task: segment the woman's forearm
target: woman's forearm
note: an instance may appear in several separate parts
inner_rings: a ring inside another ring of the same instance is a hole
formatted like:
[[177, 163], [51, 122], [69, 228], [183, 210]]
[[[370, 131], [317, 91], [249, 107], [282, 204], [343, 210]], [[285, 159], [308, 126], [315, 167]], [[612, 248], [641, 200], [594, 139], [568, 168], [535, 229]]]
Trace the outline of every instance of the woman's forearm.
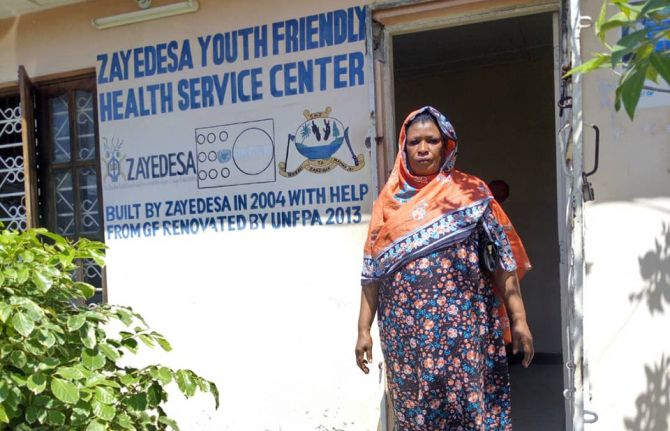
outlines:
[[518, 279], [515, 272], [506, 272], [500, 268], [498, 268], [495, 273], [495, 278], [496, 284], [500, 290], [511, 321], [514, 322], [518, 320], [526, 320], [526, 314]]
[[377, 310], [378, 304], [378, 283], [371, 283], [362, 286], [361, 293], [361, 299], [358, 323], [358, 332], [369, 332]]

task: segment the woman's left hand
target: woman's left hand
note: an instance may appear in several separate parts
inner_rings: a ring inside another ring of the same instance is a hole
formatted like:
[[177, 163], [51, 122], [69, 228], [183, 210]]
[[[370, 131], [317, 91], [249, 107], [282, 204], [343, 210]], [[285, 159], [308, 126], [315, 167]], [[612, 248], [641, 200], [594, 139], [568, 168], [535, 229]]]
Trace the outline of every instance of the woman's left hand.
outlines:
[[527, 323], [525, 319], [518, 319], [512, 323], [512, 350], [513, 354], [517, 354], [521, 349], [524, 353], [524, 357], [522, 363], [523, 367], [527, 368], [530, 364], [533, 358], [534, 354], [533, 338]]

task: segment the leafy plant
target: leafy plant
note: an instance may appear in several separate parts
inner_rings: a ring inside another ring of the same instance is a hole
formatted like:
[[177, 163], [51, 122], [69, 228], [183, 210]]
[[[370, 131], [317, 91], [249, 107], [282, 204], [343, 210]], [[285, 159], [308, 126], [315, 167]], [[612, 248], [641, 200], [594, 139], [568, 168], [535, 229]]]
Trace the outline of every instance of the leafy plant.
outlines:
[[[566, 75], [589, 72], [601, 68], [609, 68], [620, 73], [615, 99], [615, 109], [619, 111], [622, 102], [629, 117], [633, 119], [646, 79], [659, 84], [659, 76], [670, 85], [670, 0], [649, 0], [635, 3], [624, 0], [605, 0], [595, 25], [596, 34], [609, 52], [596, 54], [588, 61], [569, 71]], [[607, 33], [614, 30], [620, 32], [621, 36], [613, 47], [605, 42]], [[608, 6], [613, 6], [619, 11], [607, 19]]]
[[[0, 233], [0, 429], [29, 430], [77, 429], [91, 431], [110, 429], [127, 430], [147, 430], [178, 429], [176, 422], [167, 415], [162, 407], [167, 399], [166, 385], [175, 382], [185, 397], [192, 397], [197, 390], [212, 393], [218, 409], [218, 390], [214, 384], [185, 369], [175, 370], [159, 365], [152, 365], [141, 368], [120, 365], [119, 360], [128, 352], [136, 353], [141, 343], [151, 347], [158, 346], [166, 351], [171, 350], [170, 343], [160, 334], [151, 330], [141, 316], [128, 307], [101, 305], [94, 308], [86, 306], [85, 301], [94, 294], [94, 288], [86, 283], [73, 280], [72, 274], [83, 260], [91, 259], [103, 266], [104, 244], [83, 239], [73, 243], [43, 229], [34, 229], [23, 232], [4, 230]], [[110, 327], [115, 321], [124, 330], [112, 331]]]

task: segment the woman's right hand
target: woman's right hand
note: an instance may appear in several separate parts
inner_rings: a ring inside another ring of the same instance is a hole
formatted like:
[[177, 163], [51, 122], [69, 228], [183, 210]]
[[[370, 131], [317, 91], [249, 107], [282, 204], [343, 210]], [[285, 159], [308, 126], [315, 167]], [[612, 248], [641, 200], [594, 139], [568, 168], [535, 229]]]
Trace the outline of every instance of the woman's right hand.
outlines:
[[369, 331], [359, 331], [358, 337], [355, 348], [356, 362], [358, 366], [365, 374], [369, 374], [369, 369], [366, 364], [372, 364], [372, 338]]

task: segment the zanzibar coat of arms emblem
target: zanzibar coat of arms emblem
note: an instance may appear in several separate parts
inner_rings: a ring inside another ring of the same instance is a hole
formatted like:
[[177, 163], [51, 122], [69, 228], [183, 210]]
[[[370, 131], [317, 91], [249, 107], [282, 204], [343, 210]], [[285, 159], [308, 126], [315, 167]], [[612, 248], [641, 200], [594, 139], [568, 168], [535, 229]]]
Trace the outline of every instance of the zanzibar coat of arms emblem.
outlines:
[[[358, 171], [365, 166], [364, 154], [355, 155], [349, 136], [349, 127], [345, 127], [341, 121], [329, 115], [332, 111], [331, 107], [326, 107], [325, 111], [312, 113], [308, 109], [303, 112], [306, 120], [297, 128], [295, 135], [289, 133], [285, 161], [278, 163], [280, 174], [285, 177], [294, 177], [304, 170], [315, 173], [325, 173], [338, 166], [349, 172]], [[287, 171], [287, 165], [290, 151], [293, 146], [305, 159], [295, 170]], [[351, 164], [334, 156], [343, 145], [344, 143], [349, 151], [344, 154], [351, 155]]]

